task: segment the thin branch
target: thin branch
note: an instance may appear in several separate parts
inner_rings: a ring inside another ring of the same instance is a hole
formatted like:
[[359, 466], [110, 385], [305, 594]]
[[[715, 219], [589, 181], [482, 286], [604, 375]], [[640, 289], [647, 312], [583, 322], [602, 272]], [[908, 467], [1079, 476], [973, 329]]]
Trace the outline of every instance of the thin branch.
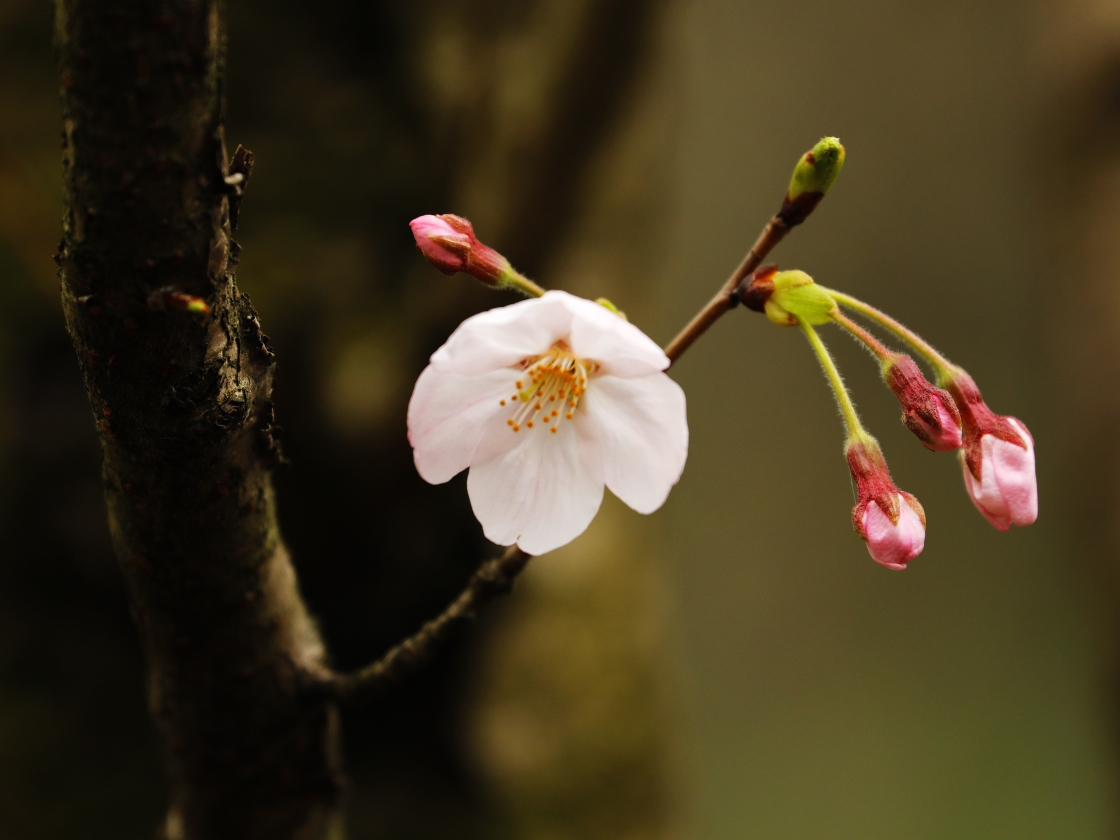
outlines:
[[[417, 633], [400, 643], [379, 659], [355, 672], [327, 675], [324, 687], [328, 693], [347, 703], [358, 702], [376, 697], [424, 664], [434, 653], [465, 621], [473, 618], [477, 609], [498, 595], [508, 592], [517, 576], [527, 565], [530, 556], [513, 545], [501, 556], [484, 563], [471, 579], [466, 588], [441, 615], [425, 624]], [[673, 363], [720, 317], [737, 303], [735, 296], [742, 282], [786, 235], [792, 228], [778, 213], [770, 220], [751, 249], [721, 290], [664, 350]]]
[[769, 253], [792, 229], [778, 214], [772, 217], [750, 250], [721, 289], [673, 340], [663, 349], [671, 364], [675, 363], [680, 356], [724, 314], [737, 305], [736, 294], [742, 281], [758, 267]]
[[474, 617], [479, 608], [494, 598], [511, 590], [514, 581], [528, 563], [530, 556], [516, 546], [510, 547], [500, 556], [484, 563], [472, 577], [464, 590], [442, 614], [425, 624], [417, 633], [401, 642], [379, 659], [357, 671], [347, 674], [335, 674], [328, 678], [329, 691], [344, 702], [353, 703], [375, 698], [426, 663], [438, 648]]

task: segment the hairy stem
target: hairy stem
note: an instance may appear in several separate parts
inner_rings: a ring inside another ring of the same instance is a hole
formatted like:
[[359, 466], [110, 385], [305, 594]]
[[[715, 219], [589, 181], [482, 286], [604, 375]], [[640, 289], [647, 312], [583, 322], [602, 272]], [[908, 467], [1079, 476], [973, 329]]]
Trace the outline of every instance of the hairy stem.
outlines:
[[857, 323], [843, 314], [840, 310], [836, 309], [831, 316], [834, 321], [849, 332], [869, 349], [879, 360], [884, 362], [896, 355], [872, 334]]
[[955, 368], [953, 364], [918, 335], [882, 311], [852, 296], [829, 289], [829, 294], [841, 305], [859, 313], [883, 327], [908, 344], [926, 360], [935, 371], [939, 385], [943, 385], [950, 377]]
[[[224, 21], [221, 0], [56, 0], [56, 17], [64, 111], [64, 168], [67, 209], [59, 254], [63, 308], [89, 396], [103, 451], [103, 475], [111, 533], [147, 658], [151, 709], [166, 739], [173, 782], [173, 802], [164, 833], [174, 840], [323, 839], [341, 837], [336, 711], [329, 698], [309, 694], [308, 687], [321, 677], [322, 645], [299, 594], [293, 569], [277, 529], [270, 470], [279, 457], [272, 435], [272, 355], [250, 302], [234, 285], [238, 248], [231, 236], [230, 213], [236, 211], [252, 158], [241, 152], [231, 173], [223, 140]], [[205, 307], [174, 305], [192, 298], [205, 300]]]
[[833, 391], [845, 422], [850, 437], [867, 437], [862, 425], [848, 391], [836, 366], [830, 354], [814, 328], [804, 321], [798, 321], [817, 356]]

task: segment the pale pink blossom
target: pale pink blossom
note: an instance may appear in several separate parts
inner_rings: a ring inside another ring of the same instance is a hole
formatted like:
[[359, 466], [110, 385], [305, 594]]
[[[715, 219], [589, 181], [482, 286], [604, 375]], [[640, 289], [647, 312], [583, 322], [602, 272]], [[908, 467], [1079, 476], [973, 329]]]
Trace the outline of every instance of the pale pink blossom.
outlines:
[[924, 548], [926, 520], [923, 508], [914, 496], [898, 489], [891, 477], [880, 447], [874, 439], [864, 433], [852, 436], [847, 445], [847, 458], [857, 492], [857, 503], [851, 512], [854, 528], [866, 542], [870, 555], [877, 563], [894, 570], [904, 570], [909, 561], [918, 556]]
[[1024, 423], [1012, 417], [996, 415], [986, 404], [972, 378], [961, 369], [955, 369], [946, 384], [960, 411], [964, 427], [964, 442], [960, 454], [966, 490], [977, 508], [990, 523], [1001, 531], [1007, 531], [1012, 524], [1026, 526], [1037, 520], [1038, 508], [1034, 442]]
[[417, 468], [424, 480], [438, 485], [469, 467], [467, 494], [488, 539], [503, 546], [516, 543], [529, 554], [541, 554], [566, 544], [584, 531], [600, 507], [604, 485], [634, 510], [647, 514], [659, 508], [682, 473], [687, 454], [688, 438], [684, 391], [664, 373], [670, 360], [641, 330], [599, 305], [559, 291], [484, 312], [467, 319], [435, 353], [417, 381], [408, 409], [408, 429]]

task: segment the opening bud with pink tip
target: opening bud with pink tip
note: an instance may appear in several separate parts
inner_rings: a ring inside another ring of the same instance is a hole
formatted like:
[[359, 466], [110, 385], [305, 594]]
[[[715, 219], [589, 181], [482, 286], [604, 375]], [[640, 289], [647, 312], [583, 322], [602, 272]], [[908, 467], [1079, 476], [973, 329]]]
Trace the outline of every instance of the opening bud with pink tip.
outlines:
[[857, 487], [858, 500], [852, 512], [852, 518], [855, 529], [867, 544], [870, 555], [879, 564], [894, 570], [901, 570], [924, 549], [926, 522], [924, 510], [915, 497], [899, 489], [892, 480], [884, 457], [878, 443], [866, 433], [855, 433], [847, 440], [846, 453], [850, 470]]
[[951, 395], [927, 380], [914, 360], [904, 354], [892, 354], [883, 360], [882, 371], [884, 380], [897, 397], [903, 410], [903, 422], [928, 449], [937, 452], [947, 452], [959, 449], [964, 441], [961, 416]]
[[508, 283], [512, 272], [510, 264], [501, 254], [481, 243], [474, 234], [473, 227], [467, 219], [451, 214], [421, 216], [411, 221], [410, 225], [419, 250], [430, 263], [445, 274], [452, 275], [459, 272], [465, 272], [487, 285], [500, 286]]
[[1023, 423], [1015, 418], [996, 415], [985, 403], [973, 379], [963, 369], [955, 367], [943, 378], [946, 388], [956, 402], [963, 424], [964, 438], [960, 456], [966, 489], [977, 508], [993, 526], [1002, 531], [1008, 530], [1012, 524], [1023, 526], [1031, 524], [1037, 519], [1038, 507], [1033, 438]]

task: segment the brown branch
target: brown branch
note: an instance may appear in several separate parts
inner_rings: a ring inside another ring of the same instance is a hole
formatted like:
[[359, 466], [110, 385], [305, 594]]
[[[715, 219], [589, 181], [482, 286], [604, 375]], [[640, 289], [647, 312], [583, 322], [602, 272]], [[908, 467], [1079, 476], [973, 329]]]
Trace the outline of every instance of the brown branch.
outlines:
[[791, 228], [778, 214], [772, 217], [750, 250], [720, 290], [674, 339], [663, 349], [672, 364], [724, 314], [737, 304], [735, 296], [743, 280], [758, 267], [773, 248], [787, 235]]
[[375, 698], [426, 663], [436, 651], [462, 627], [474, 618], [478, 609], [497, 596], [509, 592], [516, 578], [526, 566], [531, 557], [516, 546], [509, 547], [501, 556], [485, 562], [471, 578], [466, 588], [442, 614], [427, 623], [415, 634], [397, 645], [379, 659], [355, 672], [330, 676], [326, 682], [327, 692], [350, 704]]
[[307, 687], [321, 668], [322, 645], [300, 597], [294, 573], [276, 525], [270, 470], [279, 457], [273, 437], [272, 355], [251, 304], [233, 283], [239, 248], [230, 235], [231, 198], [238, 203], [252, 158], [242, 153], [231, 173], [222, 139], [224, 27], [221, 1], [151, 3], [146, 0], [56, 0], [56, 20], [64, 110], [64, 175], [68, 206], [59, 253], [63, 308], [89, 396], [103, 451], [103, 478], [113, 543], [127, 584], [149, 671], [150, 708], [167, 740], [174, 800], [164, 833], [173, 840], [327, 839], [340, 836], [336, 710], [328, 697], [308, 698]]

